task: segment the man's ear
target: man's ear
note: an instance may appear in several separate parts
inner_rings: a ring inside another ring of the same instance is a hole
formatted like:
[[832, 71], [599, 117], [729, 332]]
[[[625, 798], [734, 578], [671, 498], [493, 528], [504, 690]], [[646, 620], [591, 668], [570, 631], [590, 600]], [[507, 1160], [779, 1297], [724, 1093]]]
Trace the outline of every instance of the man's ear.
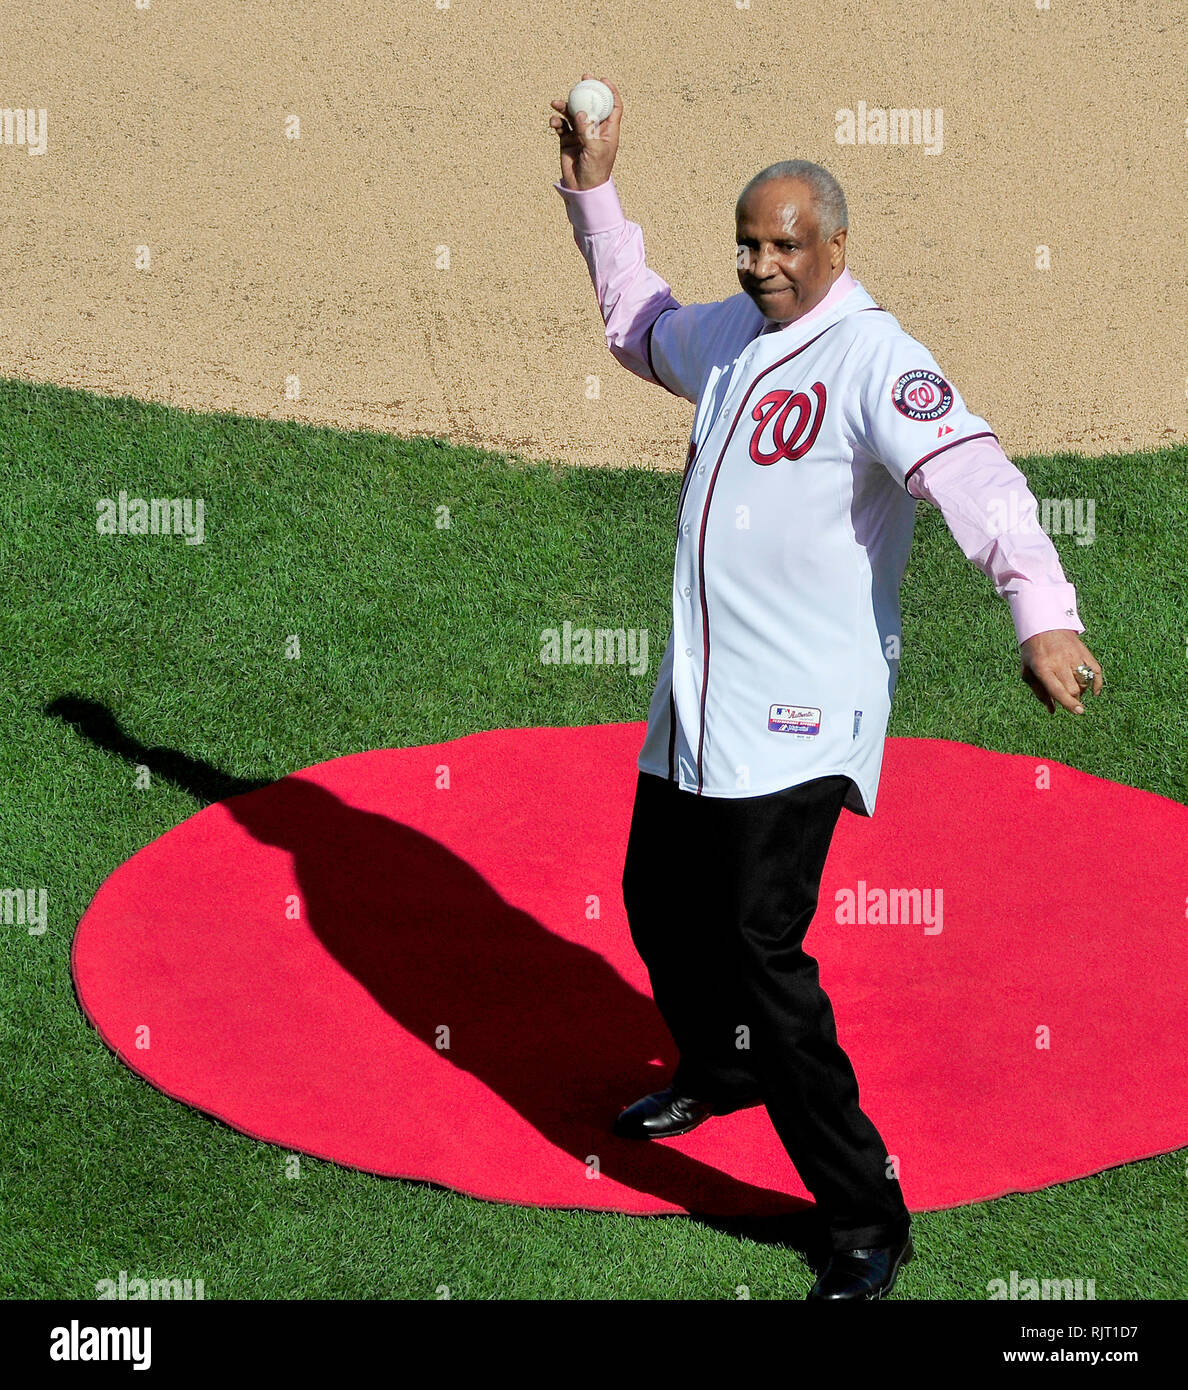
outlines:
[[830, 239], [831, 247], [831, 266], [835, 269], [844, 263], [845, 247], [847, 232], [846, 228], [839, 228]]

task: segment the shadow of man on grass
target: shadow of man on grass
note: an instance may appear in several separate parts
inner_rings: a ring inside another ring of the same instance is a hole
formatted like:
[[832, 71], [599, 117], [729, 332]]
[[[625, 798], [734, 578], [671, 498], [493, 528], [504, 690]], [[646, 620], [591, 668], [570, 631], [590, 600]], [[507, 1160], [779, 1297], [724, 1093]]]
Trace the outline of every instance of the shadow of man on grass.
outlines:
[[[812, 1205], [739, 1180], [662, 1143], [621, 1140], [609, 1128], [618, 1108], [664, 1083], [671, 1071], [647, 1066], [646, 1058], [675, 1056], [671, 1038], [652, 1001], [630, 986], [597, 952], [558, 937], [532, 916], [512, 906], [471, 866], [433, 838], [388, 817], [354, 808], [298, 773], [273, 782], [236, 778], [174, 749], [147, 746], [124, 732], [105, 705], [69, 694], [53, 701], [44, 712], [71, 725], [87, 740], [183, 788], [205, 806], [219, 801], [255, 839], [291, 854], [308, 924], [329, 952], [405, 1030], [425, 1043], [443, 1063], [465, 1069], [516, 1111], [548, 1141], [583, 1164], [596, 1154], [602, 1174], [679, 1206], [762, 1215], [697, 1218], [712, 1228], [809, 1251], [826, 1250]], [[435, 1050], [436, 1029], [445, 1022], [452, 1031], [449, 1051]], [[575, 1190], [574, 1205], [581, 1206], [585, 1195]]]

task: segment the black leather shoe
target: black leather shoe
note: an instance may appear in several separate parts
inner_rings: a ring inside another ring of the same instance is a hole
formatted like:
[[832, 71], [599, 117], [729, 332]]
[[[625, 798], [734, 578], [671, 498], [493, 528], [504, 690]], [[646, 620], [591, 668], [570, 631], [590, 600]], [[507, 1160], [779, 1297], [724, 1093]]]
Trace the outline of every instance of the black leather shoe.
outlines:
[[900, 1267], [915, 1255], [910, 1233], [902, 1243], [892, 1247], [864, 1248], [834, 1253], [807, 1296], [808, 1300], [871, 1300], [884, 1298], [893, 1289]]
[[620, 1137], [639, 1139], [665, 1138], [688, 1133], [709, 1118], [760, 1103], [760, 1097], [746, 1098], [727, 1107], [718, 1106], [708, 1102], [677, 1094], [671, 1086], [658, 1092], [646, 1096], [621, 1111], [613, 1124], [613, 1132]]

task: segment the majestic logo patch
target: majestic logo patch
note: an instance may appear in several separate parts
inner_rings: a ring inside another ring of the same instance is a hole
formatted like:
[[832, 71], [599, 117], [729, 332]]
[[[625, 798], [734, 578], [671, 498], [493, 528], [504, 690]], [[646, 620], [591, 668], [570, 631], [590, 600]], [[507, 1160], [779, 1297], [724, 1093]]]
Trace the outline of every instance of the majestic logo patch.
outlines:
[[781, 705], [770, 706], [768, 725], [770, 731], [795, 735], [801, 737], [811, 737], [818, 734], [820, 729], [821, 710], [816, 708]]
[[892, 388], [891, 396], [896, 409], [907, 418], [918, 421], [928, 421], [937, 419], [947, 413], [953, 402], [953, 392], [948, 382], [936, 373], [923, 369], [915, 369], [901, 375]]
[[[826, 389], [823, 383], [817, 382], [810, 387], [813, 399], [807, 393], [773, 389], [753, 407], [751, 418], [759, 422], [750, 439], [749, 455], [756, 464], [768, 466], [782, 459], [796, 460], [807, 454], [815, 442], [821, 427], [826, 401]], [[761, 440], [770, 422], [773, 449], [766, 453], [761, 447]], [[795, 412], [795, 422], [789, 427], [789, 418]]]

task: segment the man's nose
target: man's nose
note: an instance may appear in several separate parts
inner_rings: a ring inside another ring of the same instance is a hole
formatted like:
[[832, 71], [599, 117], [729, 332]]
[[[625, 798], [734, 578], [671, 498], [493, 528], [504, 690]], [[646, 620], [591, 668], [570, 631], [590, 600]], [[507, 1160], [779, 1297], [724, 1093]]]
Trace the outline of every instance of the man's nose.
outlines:
[[770, 250], [761, 249], [752, 253], [751, 274], [757, 280], [762, 280], [768, 278], [774, 269], [774, 257]]

